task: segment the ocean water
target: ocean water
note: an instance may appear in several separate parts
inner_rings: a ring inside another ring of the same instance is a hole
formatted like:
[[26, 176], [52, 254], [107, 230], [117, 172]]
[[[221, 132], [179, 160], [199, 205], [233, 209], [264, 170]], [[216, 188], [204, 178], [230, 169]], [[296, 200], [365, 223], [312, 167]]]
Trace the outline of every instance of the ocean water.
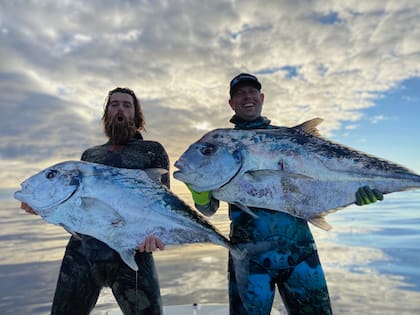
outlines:
[[[334, 228], [327, 232], [311, 226], [327, 279], [334, 314], [345, 314], [416, 315], [420, 314], [420, 190], [386, 195], [384, 201], [364, 207], [351, 206], [327, 216], [327, 220]], [[61, 260], [69, 235], [61, 228], [46, 223], [37, 216], [27, 214], [19, 209], [19, 203], [11, 198], [11, 192], [3, 190], [0, 194], [1, 205], [0, 218], [0, 314], [24, 314], [41, 315], [49, 313]], [[220, 246], [205, 244], [198, 245], [168, 246], [165, 251], [154, 253], [159, 274], [162, 298], [165, 305], [185, 304], [228, 303], [226, 274], [227, 250]], [[102, 314], [105, 309], [117, 307], [110, 289], [103, 289], [93, 314]], [[229, 225], [226, 207], [222, 207], [211, 220], [224, 234], [228, 234]], [[282, 309], [281, 301], [277, 295], [274, 306], [278, 309]], [[188, 200], [189, 196], [180, 194], [181, 199]]]

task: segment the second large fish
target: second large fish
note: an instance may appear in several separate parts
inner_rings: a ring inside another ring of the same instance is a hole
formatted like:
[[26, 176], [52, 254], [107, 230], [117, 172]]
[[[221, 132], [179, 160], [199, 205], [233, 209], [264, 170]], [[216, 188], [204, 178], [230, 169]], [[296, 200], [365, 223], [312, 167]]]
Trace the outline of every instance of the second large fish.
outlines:
[[214, 198], [234, 204], [253, 215], [249, 207], [257, 207], [286, 212], [297, 217], [303, 218], [324, 229], [331, 228], [323, 217], [330, 212], [349, 205], [355, 202], [355, 193], [358, 188], [367, 185], [384, 193], [420, 188], [420, 176], [402, 166], [355, 150], [322, 138], [315, 127], [323, 120], [317, 118], [291, 128], [285, 127], [274, 129], [251, 130], [217, 129], [209, 132], [188, 148], [174, 165], [180, 170], [174, 173], [175, 178], [188, 184], [198, 192], [211, 191]]

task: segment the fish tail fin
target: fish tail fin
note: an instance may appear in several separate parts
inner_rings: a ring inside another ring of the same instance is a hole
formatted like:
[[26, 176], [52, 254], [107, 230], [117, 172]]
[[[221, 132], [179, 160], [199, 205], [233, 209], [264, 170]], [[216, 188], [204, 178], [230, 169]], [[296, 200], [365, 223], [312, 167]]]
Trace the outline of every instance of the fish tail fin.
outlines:
[[230, 250], [231, 256], [234, 266], [234, 275], [236, 282], [238, 293], [241, 300], [245, 308], [249, 304], [246, 302], [248, 299], [248, 291], [249, 267], [250, 259], [248, 255], [246, 249], [240, 249], [236, 247]]

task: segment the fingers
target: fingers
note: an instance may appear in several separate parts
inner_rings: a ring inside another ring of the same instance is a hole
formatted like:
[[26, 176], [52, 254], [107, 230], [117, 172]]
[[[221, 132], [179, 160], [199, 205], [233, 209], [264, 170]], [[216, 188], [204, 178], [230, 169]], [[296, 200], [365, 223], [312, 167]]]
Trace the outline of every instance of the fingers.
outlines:
[[365, 186], [360, 188], [359, 188], [356, 193], [356, 204], [360, 206], [370, 204], [370, 203], [374, 203], [379, 200], [382, 201], [383, 199], [383, 194], [379, 191], [377, 189], [373, 189], [373, 191], [369, 186]]
[[361, 206], [363, 205], [363, 202], [362, 189], [359, 188], [356, 193], [356, 205]]
[[378, 200], [382, 201], [384, 198], [382, 193], [376, 189], [373, 189], [372, 191], [375, 195], [377, 199]]
[[160, 239], [156, 238], [156, 247], [160, 250], [164, 250], [165, 246], [164, 244]]
[[363, 189], [366, 195], [365, 200], [366, 204], [373, 203], [377, 201], [377, 199], [375, 195], [371, 189], [367, 186], [366, 185]]
[[152, 235], [146, 238], [144, 242], [139, 245], [139, 247], [138, 247], [140, 252], [152, 252], [158, 250], [156, 249], [163, 250], [164, 250], [164, 243], [158, 238]]

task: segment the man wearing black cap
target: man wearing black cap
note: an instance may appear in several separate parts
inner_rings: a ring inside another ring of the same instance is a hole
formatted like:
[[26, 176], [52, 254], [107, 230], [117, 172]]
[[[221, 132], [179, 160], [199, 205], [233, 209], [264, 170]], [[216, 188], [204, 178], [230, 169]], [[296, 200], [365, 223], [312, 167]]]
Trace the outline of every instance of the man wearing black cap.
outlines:
[[[257, 78], [250, 74], [242, 73], [233, 78], [230, 84], [230, 95], [229, 104], [236, 114], [232, 119], [231, 122], [235, 124], [241, 120], [246, 123], [251, 122], [259, 124], [264, 119], [261, 115], [262, 107], [264, 99], [264, 95], [261, 91], [261, 85]], [[259, 127], [258, 125], [252, 128]], [[238, 129], [244, 129], [239, 127]], [[250, 127], [245, 129], [251, 129]]]
[[[229, 291], [230, 315], [269, 315], [272, 307], [276, 284], [288, 314], [317, 315], [332, 314], [329, 295], [323, 271], [319, 259], [315, 243], [307, 221], [282, 212], [259, 208], [250, 208], [257, 218], [251, 216], [233, 204], [229, 204], [229, 215], [231, 222], [230, 238], [233, 243], [240, 244], [246, 243], [247, 248], [260, 248], [263, 243], [273, 242], [268, 249], [253, 257], [250, 261], [248, 278], [248, 285], [245, 296], [247, 300], [241, 300], [235, 278], [235, 265], [230, 257], [229, 261]], [[233, 78], [230, 84], [230, 95], [229, 104], [235, 113], [230, 122], [234, 124], [234, 129], [274, 129], [279, 127], [271, 125], [269, 119], [261, 115], [264, 98], [261, 84], [253, 74], [241, 73]], [[191, 191], [196, 208], [206, 215], [213, 215], [219, 206], [219, 201], [211, 197], [211, 192], [205, 192], [199, 193]], [[367, 186], [358, 190], [356, 197], [359, 204], [368, 204], [382, 197], [379, 195], [371, 198], [366, 198], [371, 191]]]

